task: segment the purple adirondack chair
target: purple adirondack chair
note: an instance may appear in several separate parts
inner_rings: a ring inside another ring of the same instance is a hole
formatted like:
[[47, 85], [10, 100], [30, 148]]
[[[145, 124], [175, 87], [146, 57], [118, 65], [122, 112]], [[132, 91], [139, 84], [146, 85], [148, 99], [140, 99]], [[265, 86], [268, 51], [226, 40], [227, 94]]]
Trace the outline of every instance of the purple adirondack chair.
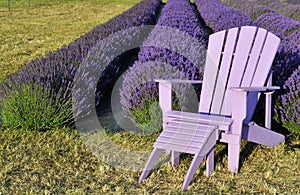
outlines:
[[[272, 147], [277, 145], [285, 140], [284, 136], [271, 130], [271, 95], [273, 91], [280, 88], [272, 85], [272, 77], [271, 66], [280, 42], [279, 38], [264, 29], [251, 26], [245, 26], [240, 28], [233, 28], [226, 31], [221, 31], [210, 35], [205, 67], [203, 81], [184, 80], [156, 80], [159, 84], [159, 100], [163, 113], [163, 130], [154, 144], [154, 148], [143, 171], [139, 181], [141, 183], [148, 175], [154, 164], [165, 150], [172, 154], [172, 163], [175, 167], [179, 162], [179, 154], [184, 153], [195, 154], [194, 158], [190, 166], [181, 190], [186, 190], [195, 172], [202, 161], [206, 156], [206, 173], [208, 177], [214, 170], [214, 147], [217, 141], [228, 143], [228, 170], [237, 173], [239, 166], [239, 160], [241, 139], [245, 139], [260, 144]], [[199, 113], [191, 113], [172, 110], [172, 83], [185, 83], [189, 84], [198, 83], [202, 83], [202, 87], [199, 108]], [[265, 122], [265, 127], [261, 127], [251, 121], [255, 108], [261, 93], [265, 94], [266, 99]]]

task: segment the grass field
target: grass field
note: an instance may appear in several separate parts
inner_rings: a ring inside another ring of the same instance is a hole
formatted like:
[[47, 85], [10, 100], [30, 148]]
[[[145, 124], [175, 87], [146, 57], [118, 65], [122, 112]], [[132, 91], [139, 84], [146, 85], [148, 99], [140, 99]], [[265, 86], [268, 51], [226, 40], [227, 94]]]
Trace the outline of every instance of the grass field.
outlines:
[[[141, 172], [126, 171], [114, 168], [98, 159], [86, 146], [80, 138], [78, 132], [70, 129], [58, 129], [45, 132], [35, 132], [28, 130], [2, 129], [0, 131], [0, 194], [87, 194], [181, 194], [181, 186], [192, 159], [191, 155], [184, 155], [179, 166], [175, 169], [168, 163], [153, 172], [143, 184], [139, 185], [138, 180]], [[12, 7], [9, 13], [5, 4], [0, 4], [0, 63], [1, 71], [0, 80], [4, 79], [6, 75], [16, 71], [19, 67], [33, 59], [37, 56], [42, 55], [74, 40], [97, 25], [120, 13], [135, 4], [138, 0], [88, 0], [84, 1], [74, 0], [60, 0], [48, 1], [44, 0], [39, 4], [31, 0], [31, 7], [27, 8], [27, 1]], [[232, 174], [227, 171], [226, 145], [218, 145], [216, 149], [216, 170], [211, 177], [205, 177], [205, 165], [201, 164], [186, 194], [198, 194], [204, 192], [218, 194], [260, 193], [265, 194], [300, 194], [300, 146], [299, 139], [292, 136], [286, 136], [286, 143], [274, 148], [265, 147], [249, 143], [244, 141], [241, 154], [241, 167], [238, 174]], [[140, 150], [151, 150], [156, 135], [143, 137], [127, 132], [120, 132], [114, 134], [110, 133], [109, 137], [115, 144], [127, 149]]]
[[9, 12], [6, 5], [3, 0], [0, 5], [0, 82], [8, 75], [18, 70], [19, 67], [37, 57], [45, 54], [69, 43], [87, 32], [97, 25], [104, 22], [131, 7], [137, 0], [109, 1], [111, 0], [89, 0], [85, 1], [75, 0], [40, 0], [31, 0], [31, 7], [28, 8], [26, 0], [12, 0], [11, 11]]

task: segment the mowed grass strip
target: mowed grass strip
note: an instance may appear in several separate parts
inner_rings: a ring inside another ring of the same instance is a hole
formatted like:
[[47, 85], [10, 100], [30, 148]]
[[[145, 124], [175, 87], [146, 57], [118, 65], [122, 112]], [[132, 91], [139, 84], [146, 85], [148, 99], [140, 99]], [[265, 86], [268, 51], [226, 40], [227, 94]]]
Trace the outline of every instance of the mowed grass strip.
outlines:
[[[45, 132], [34, 132], [26, 130], [0, 130], [0, 193], [6, 194], [15, 193], [41, 194], [62, 193], [123, 194], [180, 194], [183, 181], [191, 162], [193, 155], [183, 155], [179, 166], [175, 169], [169, 162], [155, 170], [142, 184], [138, 184], [139, 172], [119, 170], [106, 164], [92, 154], [86, 147], [75, 130], [64, 129]], [[286, 194], [300, 194], [299, 158], [300, 152], [299, 148], [292, 150], [283, 145], [273, 148], [264, 147], [243, 141], [241, 156], [242, 167], [237, 175], [227, 172], [227, 147], [223, 145], [216, 145], [216, 171], [209, 177], [205, 177], [205, 166], [204, 161], [197, 171], [187, 193], [192, 194], [204, 192], [213, 193], [231, 193], [236, 194], [245, 193]], [[118, 145], [127, 148], [131, 146], [136, 150], [150, 150], [154, 140], [148, 136], [144, 139], [138, 135], [126, 132], [121, 132], [117, 134], [110, 134], [110, 139]]]
[[7, 6], [3, 4], [0, 5], [0, 81], [4, 80], [6, 76], [15, 72], [23, 65], [28, 63], [35, 58], [55, 50], [73, 41], [90, 30], [94, 27], [104, 22], [128, 9], [138, 2], [138, 0], [124, 0], [120, 1], [114, 0], [88, 0], [84, 1], [76, 0], [53, 0], [55, 1], [45, 0], [40, 1], [36, 0], [32, 1], [29, 9], [27, 5], [28, 1], [23, 0], [17, 1], [12, 0], [11, 11], [8, 11]]

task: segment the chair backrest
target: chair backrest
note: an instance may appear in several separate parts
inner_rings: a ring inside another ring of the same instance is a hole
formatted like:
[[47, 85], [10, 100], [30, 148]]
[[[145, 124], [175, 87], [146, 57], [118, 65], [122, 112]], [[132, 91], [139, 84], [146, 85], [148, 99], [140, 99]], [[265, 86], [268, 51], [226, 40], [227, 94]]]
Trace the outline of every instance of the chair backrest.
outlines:
[[[238, 28], [233, 28], [226, 31], [221, 31], [210, 35], [205, 66], [204, 75], [199, 107], [199, 112], [204, 113], [218, 115], [231, 116], [231, 111], [227, 105], [235, 103], [230, 101], [230, 87], [245, 87], [256, 86], [254, 87], [264, 86], [267, 78], [271, 70], [271, 66], [278, 48], [280, 41], [280, 39], [273, 34], [264, 29], [251, 26], [245, 26]], [[246, 113], [249, 115], [253, 116], [254, 109]], [[257, 102], [255, 102], [254, 108], [255, 108]]]

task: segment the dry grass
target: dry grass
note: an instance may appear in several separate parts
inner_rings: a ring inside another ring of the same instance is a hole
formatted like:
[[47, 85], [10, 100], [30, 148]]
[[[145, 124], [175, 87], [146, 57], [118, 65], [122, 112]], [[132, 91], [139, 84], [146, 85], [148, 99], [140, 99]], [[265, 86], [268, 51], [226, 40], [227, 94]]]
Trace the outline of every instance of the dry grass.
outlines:
[[[191, 155], [183, 155], [179, 166], [175, 169], [168, 163], [157, 169], [140, 185], [137, 183], [140, 173], [116, 169], [102, 162], [91, 153], [83, 143], [78, 134], [70, 130], [65, 129], [49, 131], [45, 133], [20, 130], [0, 130], [0, 192], [5, 194], [16, 193], [30, 193], [34, 194], [41, 193], [86, 193], [101, 194], [105, 193], [114, 194], [180, 194], [181, 185], [192, 159]], [[298, 165], [300, 164], [300, 148], [295, 145], [281, 145], [275, 148], [268, 148], [249, 143], [243, 142], [241, 169], [237, 175], [227, 172], [226, 145], [217, 145], [216, 152], [216, 171], [209, 177], [205, 177], [205, 167], [202, 163], [188, 189], [187, 194], [195, 194], [204, 192], [221, 194], [226, 193], [238, 194], [243, 193], [288, 194], [300, 194], [300, 174]], [[135, 150], [150, 150], [154, 140], [149, 137], [142, 138], [131, 133], [124, 132], [110, 135], [111, 140], [122, 147], [134, 146]]]

